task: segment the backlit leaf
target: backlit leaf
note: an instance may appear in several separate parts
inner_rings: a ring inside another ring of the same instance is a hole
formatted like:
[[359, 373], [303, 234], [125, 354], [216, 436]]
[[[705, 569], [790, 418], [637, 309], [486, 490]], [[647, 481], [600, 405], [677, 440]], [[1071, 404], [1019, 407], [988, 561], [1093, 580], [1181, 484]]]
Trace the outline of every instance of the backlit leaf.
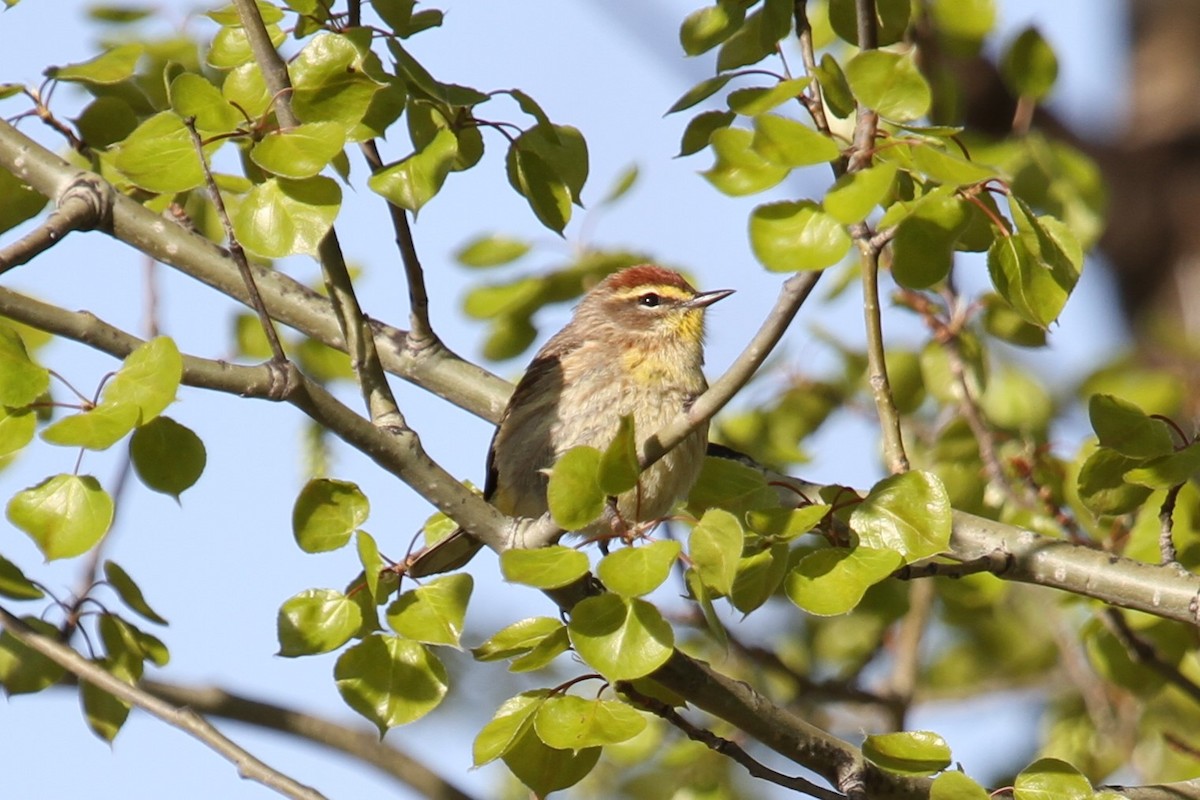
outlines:
[[334, 673], [338, 689], [348, 705], [376, 725], [382, 735], [388, 728], [414, 721], [424, 716], [439, 705], [448, 688], [448, 677], [443, 665], [424, 644], [392, 636], [372, 634], [344, 652], [337, 660]]
[[666, 662], [673, 652], [674, 632], [655, 606], [641, 599], [625, 599], [613, 593], [585, 598], [574, 607], [568, 627], [571, 643], [581, 658], [611, 681], [633, 679], [649, 674]]
[[47, 560], [74, 557], [86, 552], [99, 542], [111, 525], [114, 511], [113, 501], [94, 477], [60, 474], [15, 494], [7, 504], [7, 516], [12, 523], [32, 538]]
[[367, 519], [369, 512], [369, 501], [354, 483], [323, 478], [310, 480], [298, 496], [293, 509], [292, 522], [294, 537], [303, 551], [313, 553], [337, 549], [347, 544], [354, 531]]

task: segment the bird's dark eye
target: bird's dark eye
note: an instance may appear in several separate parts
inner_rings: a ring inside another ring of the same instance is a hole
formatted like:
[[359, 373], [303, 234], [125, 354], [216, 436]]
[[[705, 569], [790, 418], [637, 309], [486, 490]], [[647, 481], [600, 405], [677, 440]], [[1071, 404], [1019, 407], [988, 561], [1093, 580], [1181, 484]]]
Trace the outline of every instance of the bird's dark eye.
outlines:
[[660, 305], [661, 301], [660, 296], [654, 293], [648, 293], [638, 297], [638, 302], [641, 306], [648, 307], [656, 307]]

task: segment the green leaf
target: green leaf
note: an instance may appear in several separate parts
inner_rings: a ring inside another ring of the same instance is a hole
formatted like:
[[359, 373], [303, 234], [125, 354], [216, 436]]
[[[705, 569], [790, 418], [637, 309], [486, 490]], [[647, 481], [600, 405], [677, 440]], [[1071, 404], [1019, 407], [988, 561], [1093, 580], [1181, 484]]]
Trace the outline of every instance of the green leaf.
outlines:
[[846, 65], [845, 72], [847, 80], [856, 98], [867, 107], [873, 109], [886, 119], [897, 122], [909, 122], [920, 118], [928, 112], [932, 99], [930, 87], [916, 66], [911, 55], [878, 50], [868, 50], [855, 55]]
[[1032, 763], [1018, 774], [1014, 784], [1014, 800], [1092, 800], [1093, 788], [1087, 778], [1071, 765], [1056, 758], [1042, 758]]
[[772, 508], [748, 511], [745, 516], [748, 529], [761, 536], [768, 537], [779, 542], [787, 542], [813, 530], [830, 512], [831, 506], [824, 504], [814, 504], [795, 508]]
[[520, 179], [516, 159], [523, 153], [536, 155], [554, 177], [566, 186], [574, 203], [582, 207], [581, 196], [589, 171], [588, 152], [586, 142], [579, 130], [570, 126], [553, 125], [549, 127], [539, 124], [523, 132], [510, 147], [507, 162], [509, 182], [519, 190]]
[[126, 403], [104, 403], [87, 411], [65, 417], [54, 422], [42, 431], [41, 437], [49, 443], [62, 446], [81, 447], [99, 451], [107, 449], [123, 438], [138, 425], [141, 412], [137, 406]]
[[[878, 46], [883, 47], [900, 41], [908, 27], [911, 5], [907, 0], [876, 0], [874, 6], [876, 15], [875, 26]], [[855, 0], [830, 0], [828, 12], [830, 25], [835, 33], [844, 40], [853, 45], [858, 45], [858, 25]]]
[[100, 617], [98, 627], [108, 658], [121, 663], [133, 674], [140, 677], [143, 670], [143, 662], [151, 661], [158, 666], [165, 666], [169, 661], [169, 653], [165, 645], [156, 637], [141, 630], [131, 623], [113, 614], [103, 613]]
[[602, 493], [611, 496], [616, 496], [637, 486], [640, 471], [637, 453], [637, 444], [633, 415], [624, 415], [620, 418], [618, 430], [612, 441], [601, 456], [596, 475], [596, 480]]
[[799, 607], [812, 614], [830, 616], [844, 614], [856, 608], [869, 588], [885, 579], [904, 563], [902, 555], [893, 549], [882, 549], [861, 545], [852, 549], [842, 548], [830, 548], [817, 550], [803, 557], [786, 577], [784, 589], [789, 599]]
[[731, 592], [744, 544], [744, 533], [738, 518], [727, 511], [719, 509], [711, 509], [706, 512], [690, 533], [688, 551], [692, 567], [697, 571], [704, 585], [720, 595], [727, 595]]
[[682, 48], [687, 55], [694, 56], [703, 53], [725, 41], [742, 25], [745, 15], [743, 7], [736, 3], [718, 3], [717, 5], [704, 7], [690, 13], [684, 20], [680, 27], [679, 37]]
[[728, 82], [743, 73], [727, 73], [703, 80], [691, 88], [672, 105], [665, 114], [670, 114], [690, 108], [721, 90]]
[[911, 151], [914, 166], [923, 174], [943, 185], [958, 187], [977, 184], [997, 177], [1001, 174], [996, 168], [980, 164], [949, 152], [937, 145], [927, 144], [921, 146], [914, 146]]
[[714, 165], [701, 173], [713, 186], [723, 193], [732, 196], [743, 196], [764, 191], [778, 184], [787, 176], [790, 168], [767, 160], [752, 148], [753, 133], [742, 129], [725, 127], [713, 131], [710, 138], [710, 145], [715, 155]]
[[0, 555], [0, 596], [16, 600], [36, 600], [45, 596], [45, 592], [27, 578], [19, 567], [4, 557]]
[[373, 600], [377, 603], [381, 603], [385, 598], [380, 594], [381, 584], [381, 573], [385, 567], [384, 561], [380, 553], [375, 538], [365, 531], [357, 530], [355, 536], [356, 551], [363, 569], [363, 578], [368, 592]]
[[118, 84], [133, 76], [138, 62], [145, 51], [145, 46], [137, 42], [115, 46], [90, 60], [61, 67], [51, 67], [46, 70], [47, 77], [63, 81], [79, 82], [103, 85]]
[[109, 585], [129, 608], [147, 620], [162, 625], [168, 625], [167, 620], [160, 615], [148, 604], [141, 590], [125, 570], [116, 563], [110, 560], [105, 560], [103, 567], [105, 579]]
[[637, 164], [630, 164], [618, 177], [611, 188], [600, 201], [600, 205], [606, 206], [613, 204], [623, 197], [636, 183], [640, 173]]
[[36, 429], [37, 417], [33, 410], [27, 407], [14, 409], [0, 404], [0, 459], [22, 450], [33, 438]]
[[581, 658], [610, 681], [629, 680], [650, 674], [670, 658], [674, 645], [674, 632], [655, 606], [639, 598], [623, 598], [613, 593], [585, 598], [572, 609], [568, 630], [571, 643]]
[[891, 190], [897, 170], [896, 164], [886, 162], [852, 173], [848, 173], [840, 177], [826, 194], [822, 205], [826, 212], [838, 222], [848, 225], [862, 221], [881, 203]]
[[749, 87], [736, 90], [730, 93], [727, 100], [730, 110], [745, 116], [756, 116], [772, 110], [790, 100], [794, 100], [803, 94], [810, 82], [806, 79], [782, 80], [771, 87]]
[[1049, 217], [1035, 217], [1025, 204], [1017, 198], [1009, 196], [1009, 210], [1017, 229], [1017, 234], [998, 237], [988, 252], [988, 267], [995, 289], [1022, 317], [1033, 324], [1046, 327], [1057, 318], [1077, 280], [1082, 263], [1082, 252], [1077, 241], [1063, 224]]
[[221, 87], [222, 96], [230, 103], [243, 109], [252, 119], [260, 117], [265, 114], [273, 99], [257, 63], [251, 62], [242, 65], [228, 72]]
[[531, 617], [519, 621], [503, 628], [483, 643], [471, 650], [473, 657], [478, 661], [484, 662], [508, 659], [528, 653], [557, 631], [566, 627], [558, 618], [544, 617]]
[[506, 580], [542, 589], [558, 588], [574, 582], [587, 573], [590, 565], [587, 556], [583, 552], [561, 545], [552, 545], [547, 547], [532, 549], [511, 549], [501, 553], [500, 564], [503, 576]]
[[563, 625], [542, 640], [526, 654], [516, 658], [509, 664], [509, 670], [514, 673], [525, 672], [541, 669], [546, 666], [558, 656], [570, 649], [570, 642], [566, 626]]
[[778, 507], [779, 503], [775, 490], [768, 486], [762, 472], [731, 459], [710, 456], [704, 459], [700, 475], [689, 494], [687, 504], [689, 513], [698, 517], [711, 508], [722, 508], [739, 515], [749, 510]]
[[1200, 470], [1200, 442], [1195, 442], [1190, 445], [1172, 454], [1151, 459], [1142, 466], [1130, 470], [1124, 474], [1124, 479], [1129, 482], [1156, 489], [1166, 489], [1185, 483]]
[[555, 463], [550, 473], [547, 490], [547, 499], [549, 510], [556, 524], [568, 531], [580, 530], [599, 517], [605, 509], [606, 495], [599, 485], [598, 476], [602, 454], [596, 448], [585, 446], [573, 448], [561, 456]]
[[16, 331], [6, 325], [0, 325], [0, 405], [11, 407], [19, 407], [29, 405], [43, 395], [49, 388], [49, 371], [31, 360], [21, 337]]
[[345, 132], [341, 125], [331, 122], [315, 122], [303, 124], [291, 129], [270, 132], [254, 145], [250, 152], [251, 160], [266, 171], [285, 178], [300, 179], [311, 177], [322, 171], [345, 146]]
[[732, 123], [736, 116], [733, 112], [711, 110], [700, 113], [688, 123], [681, 138], [680, 151], [676, 157], [691, 155], [700, 151], [709, 145], [712, 134], [717, 130], [728, 127]]
[[989, 800], [990, 796], [984, 788], [963, 773], [951, 771], [943, 774], [934, 779], [930, 793], [930, 800]]
[[461, 264], [469, 267], [482, 268], [504, 265], [513, 262], [530, 251], [531, 245], [527, 242], [496, 234], [490, 234], [475, 238], [457, 251], [454, 258]]
[[851, 514], [850, 524], [863, 546], [898, 551], [904, 558], [904, 562], [908, 563], [943, 552], [948, 548], [951, 531], [951, 510], [944, 486], [934, 474], [922, 471], [911, 471], [884, 479], [873, 486], [867, 497]]
[[983, 41], [995, 25], [996, 19], [996, 0], [936, 0], [930, 5], [929, 10], [939, 35], [952, 43], [955, 52], [960, 52], [965, 55], [974, 55], [978, 53]]
[[292, 657], [328, 652], [338, 649], [348, 641], [360, 630], [363, 620], [360, 607], [343, 593], [330, 589], [308, 589], [287, 600], [280, 609], [277, 620], [277, 634], [280, 647], [279, 656]]
[[426, 147], [401, 161], [372, 175], [368, 182], [371, 189], [386, 198], [395, 205], [415, 213], [441, 189], [457, 155], [458, 141], [453, 132], [447, 129], [441, 129]]
[[1133, 458], [1152, 458], [1171, 454], [1174, 450], [1174, 442], [1170, 428], [1163, 420], [1150, 417], [1136, 405], [1109, 394], [1095, 394], [1090, 397], [1088, 406], [1089, 418], [1101, 445]]
[[1045, 329], [1027, 322], [1002, 298], [992, 292], [981, 298], [984, 305], [983, 325], [986, 332], [1007, 343], [1023, 347], [1045, 347], [1047, 339]]
[[47, 560], [72, 557], [85, 553], [98, 543], [108, 530], [112, 522], [114, 510], [113, 501], [94, 477], [60, 474], [47, 479], [33, 487], [17, 492], [7, 504], [7, 516], [12, 523], [32, 538]]
[[323, 478], [310, 480], [298, 496], [293, 508], [292, 523], [294, 537], [302, 550], [309, 553], [324, 552], [337, 549], [347, 544], [354, 531], [365, 522], [369, 513], [369, 501], [355, 484], [344, 481]]
[[722, 44], [717, 57], [717, 71], [722, 72], [744, 65], [753, 64], [774, 53], [778, 42], [790, 33], [792, 18], [792, 6], [789, 0], [765, 0], [759, 9], [746, 18], [745, 22]]
[[1031, 26], [1024, 29], [1008, 47], [1001, 59], [1000, 72], [1004, 81], [1015, 94], [1039, 101], [1047, 96], [1056, 82], [1058, 71], [1058, 62], [1053, 49], [1036, 28]]
[[139, 346], [127, 357], [113, 378], [106, 385], [102, 395], [102, 405], [126, 404], [136, 406], [140, 411], [139, 424], [144, 425], [158, 416], [174, 401], [182, 376], [182, 358], [174, 341], [170, 337], [160, 336]]
[[778, 589], [786, 574], [789, 561], [788, 556], [788, 546], [783, 543], [778, 543], [765, 550], [740, 559], [737, 566], [737, 572], [729, 598], [734, 607], [747, 614], [763, 605]]
[[297, 253], [316, 255], [319, 243], [331, 229], [341, 204], [341, 189], [335, 181], [322, 175], [300, 180], [271, 178], [251, 189], [234, 213], [232, 220], [236, 236], [245, 249], [266, 258], [278, 258]]
[[[107, 692], [86, 681], [81, 681], [79, 687], [82, 709], [89, 728], [100, 738], [107, 742], [112, 742], [128, 717], [131, 706]], [[136, 676], [130, 674], [123, 664], [106, 659], [93, 659], [92, 663], [129, 684], [135, 683]]]
[[[113, 164], [133, 184], [148, 191], [168, 194], [186, 191], [204, 184], [204, 175], [194, 142], [181, 117], [173, 111], [163, 111], [142, 122], [119, 146]], [[214, 145], [205, 147], [205, 152], [214, 149]]]
[[890, 772], [906, 775], [931, 775], [951, 766], [951, 748], [940, 735], [926, 731], [906, 731], [866, 736], [863, 746], [863, 754], [868, 760]]
[[414, 589], [405, 592], [390, 605], [387, 611], [387, 620], [392, 629], [402, 636], [429, 644], [448, 645], [458, 647], [463, 627], [467, 605], [473, 586], [473, 578], [464, 572], [435, 578]]
[[334, 673], [338, 689], [347, 704], [378, 727], [382, 735], [388, 728], [414, 721], [424, 716], [439, 705], [448, 688], [448, 677], [444, 667], [434, 654], [422, 644], [392, 636], [372, 634], [344, 652], [337, 660]]
[[1143, 504], [1153, 491], [1149, 487], [1129, 484], [1124, 476], [1142, 464], [1143, 460], [1128, 457], [1108, 448], [1098, 447], [1086, 460], [1080, 470], [1077, 482], [1078, 493], [1085, 506], [1093, 513], [1100, 516], [1124, 514], [1135, 510]]
[[556, 173], [538, 154], [526, 149], [520, 149], [514, 145], [509, 148], [507, 160], [510, 184], [526, 199], [538, 220], [547, 228], [561, 234], [570, 220], [572, 199], [571, 192], [564, 179]]
[[195, 73], [185, 72], [177, 76], [171, 81], [169, 92], [171, 107], [181, 119], [194, 118], [197, 131], [207, 135], [227, 133], [236, 130], [247, 121], [242, 114], [226, 98], [219, 89], [203, 76]]
[[[38, 692], [60, 682], [66, 674], [66, 670], [45, 656], [17, 640], [6, 628], [0, 634], [0, 684], [4, 687], [6, 694], [11, 696]], [[20, 619], [37, 633], [57, 640], [61, 632], [48, 622], [32, 616], [25, 616]]]
[[518, 695], [505, 701], [489, 722], [485, 724], [476, 737], [473, 744], [473, 761], [475, 767], [479, 767], [505, 755], [512, 749], [523, 734], [532, 729], [535, 715], [550, 694], [548, 690], [535, 690]]
[[160, 416], [136, 429], [130, 441], [130, 455], [135, 470], [140, 480], [149, 488], [176, 498], [198, 481], [206, 465], [206, 450], [202, 440], [190, 429], [165, 416]]
[[[226, 70], [238, 67], [253, 61], [253, 51], [244, 28], [237, 22], [223, 26], [213, 37], [212, 44], [206, 57], [207, 64], [219, 70]], [[278, 48], [286, 38], [286, 34], [275, 24], [268, 22], [266, 28], [270, 40], [273, 46]]]
[[899, 285], [913, 289], [926, 289], [947, 277], [953, 264], [955, 245], [968, 221], [964, 201], [953, 194], [948, 187], [939, 187], [916, 203], [911, 213], [898, 223], [893, 241], [893, 275]]
[[591, 700], [572, 695], [553, 695], [541, 704], [534, 718], [534, 728], [539, 738], [551, 748], [576, 751], [586, 748], [617, 744], [629, 740], [643, 731], [646, 726], [646, 719], [632, 707], [623, 702], [611, 700]]
[[758, 206], [752, 211], [750, 219], [750, 237], [752, 250], [760, 262], [770, 270], [780, 272], [824, 269], [839, 262], [850, 249], [852, 241], [842, 224], [811, 201], [783, 201]]
[[662, 584], [667, 578], [681, 551], [681, 546], [677, 541], [665, 540], [642, 545], [625, 547], [603, 557], [597, 567], [597, 575], [609, 590], [626, 597], [634, 597], [647, 594]]
[[764, 114], [754, 118], [754, 134], [750, 145], [753, 150], [769, 162], [776, 165], [791, 168], [830, 162], [840, 157], [840, 150], [833, 139], [795, 120], [772, 114]]
[[577, 751], [555, 749], [543, 744], [531, 726], [523, 729], [508, 751], [502, 758], [512, 773], [538, 797], [545, 797], [552, 792], [572, 786], [587, 776], [598, 760], [603, 749], [596, 747]]
[[[0, 206], [0, 234], [37, 215], [48, 204], [48, 199], [5, 170], [0, 170], [0, 196], [6, 200]], [[92, 142], [80, 128], [87, 141]], [[0, 367], [2, 367], [2, 356], [0, 356]], [[0, 379], [0, 387], [4, 384]]]
[[297, 117], [303, 122], [334, 122], [342, 127], [347, 139], [355, 140], [358, 125], [363, 119], [382, 84], [368, 75], [364, 67], [364, 55], [349, 37], [340, 34], [322, 33], [309, 41], [288, 67], [293, 86], [292, 107]]
[[835, 57], [829, 53], [824, 53], [814, 72], [821, 86], [822, 97], [828, 110], [836, 117], [840, 119], [847, 119], [856, 109], [855, 100], [844, 72]]

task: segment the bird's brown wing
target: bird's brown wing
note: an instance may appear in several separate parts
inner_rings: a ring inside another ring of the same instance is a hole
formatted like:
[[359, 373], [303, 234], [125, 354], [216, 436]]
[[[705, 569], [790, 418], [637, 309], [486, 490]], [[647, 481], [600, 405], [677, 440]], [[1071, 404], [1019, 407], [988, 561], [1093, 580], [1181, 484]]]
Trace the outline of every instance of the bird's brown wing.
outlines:
[[[536, 415], [553, 413], [561, 390], [561, 369], [558, 356], [547, 345], [534, 359], [517, 385], [494, 433], [487, 453], [484, 498], [493, 503], [504, 513], [515, 513], [516, 500], [498, 491], [503, 488], [496, 462], [497, 447], [510, 445], [507, 439], [514, 436], [522, 439], [531, 420], [536, 420]], [[417, 578], [454, 570], [466, 564], [482, 547], [482, 543], [460, 528], [447, 537], [418, 553], [408, 565], [407, 574]], [[512, 441], [511, 445], [518, 448], [539, 447], [538, 443], [527, 441]]]

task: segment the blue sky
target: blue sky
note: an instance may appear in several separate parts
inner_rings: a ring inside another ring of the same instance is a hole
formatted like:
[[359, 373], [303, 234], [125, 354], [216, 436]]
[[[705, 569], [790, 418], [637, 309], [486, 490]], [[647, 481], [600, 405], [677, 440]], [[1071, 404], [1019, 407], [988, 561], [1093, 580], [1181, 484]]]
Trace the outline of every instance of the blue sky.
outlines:
[[[736, 354], [772, 301], [780, 279], [759, 268], [748, 250], [746, 216], [764, 197], [735, 200], [721, 196], [697, 175], [710, 157], [672, 160], [685, 119], [662, 114], [690, 85], [711, 74], [711, 59], [684, 59], [675, 42], [678, 23], [699, 4], [674, 0], [646, 3], [448, 0], [445, 28], [414, 39], [413, 50], [438, 78], [488, 89], [522, 87], [556, 120], [582, 129], [591, 149], [591, 177], [583, 198], [595, 202], [631, 162], [641, 166], [642, 179], [621, 205], [572, 223], [565, 242], [544, 231], [506, 183], [498, 138], [480, 168], [450, 178], [443, 192], [421, 214], [414, 233], [429, 279], [434, 325], [452, 349], [477, 358], [483, 329], [461, 318], [461, 297], [481, 276], [454, 265], [452, 251], [479, 232], [496, 231], [535, 238], [542, 246], [515, 271], [547, 268], [586, 240], [644, 250], [695, 275], [701, 288], [737, 288], [739, 293], [712, 309], [708, 369], [716, 375]], [[214, 685], [352, 721], [332, 683], [333, 656], [291, 660], [275, 657], [275, 615], [281, 601], [308, 587], [338, 586], [357, 569], [352, 552], [305, 556], [290, 542], [290, 504], [304, 479], [299, 412], [184, 388], [170, 414], [202, 435], [208, 447], [208, 472], [181, 504], [133, 485], [125, 497], [107, 554], [127, 568], [171, 626], [160, 633], [173, 652], [162, 679]], [[95, 800], [170, 795], [177, 798], [263, 798], [269, 791], [238, 779], [232, 767], [183, 734], [135, 712], [111, 749], [87, 731], [70, 690], [0, 702], [0, 768], [7, 796], [39, 800], [87, 794]], [[1054, 105], [1077, 124], [1104, 130], [1122, 86], [1122, 23], [1117, 0], [1072, 0], [1056, 3], [1002, 2], [1002, 29], [1012, 32], [1035, 18], [1058, 50], [1063, 67]], [[72, 236], [44, 257], [2, 277], [3, 284], [75, 308], [87, 308], [126, 330], [143, 331], [143, 257], [95, 233]], [[0, 16], [0, 80], [37, 83], [42, 67], [87, 59], [102, 29], [83, 21], [83, 2], [25, 0]], [[1032, 697], [1004, 698], [919, 710], [912, 723], [945, 734], [968, 771], [985, 768], [1032, 734]], [[382, 203], [363, 188], [348, 195], [339, 228], [349, 258], [363, 267], [362, 298], [368, 314], [403, 325], [406, 293]], [[492, 768], [468, 773], [471, 732], [489, 718], [500, 698], [491, 687], [456, 686], [454, 725], [435, 717], [390, 733], [388, 739], [481, 795], [498, 774]], [[363, 767], [240, 725], [222, 727], [262, 759], [333, 796], [411, 797]], [[490, 426], [407, 384], [397, 384], [400, 403], [431, 454], [455, 474], [480, 482]], [[1070, 364], [1068, 378], [1082, 374], [1121, 342], [1112, 325], [1112, 293], [1099, 269], [1088, 269], [1042, 364]], [[233, 305], [162, 267], [156, 271], [164, 330], [188, 353], [226, 357]], [[372, 501], [368, 529], [390, 553], [401, 552], [429, 509], [424, 501], [353, 452], [338, 448], [332, 475], [359, 482]], [[865, 420], [852, 420], [812, 442], [815, 460], [803, 472], [814, 479], [868, 485], [880, 474]], [[554, 611], [540, 594], [500, 584], [487, 560], [475, 568], [477, 601], [469, 619], [472, 643], [510, 620]], [[813, 322], [858, 342], [862, 316], [852, 297], [805, 310], [783, 345], [786, 360], [807, 372], [832, 363], [806, 330]], [[0, 552], [63, 594], [77, 585], [76, 562], [47, 564], [25, 536], [1, 521]], [[81, 346], [57, 343], [44, 352], [43, 360], [88, 393], [113, 363]], [[42, 445], [0, 474], [4, 497], [48, 474], [72, 469], [76, 453]], [[775, 194], [817, 195], [832, 179], [813, 169]], [[109, 484], [118, 466], [116, 454], [88, 454], [83, 469]], [[168, 21], [182, 22], [194, 4], [160, 0]], [[54, 107], [71, 117], [81, 99], [64, 85]], [[887, 328], [916, 342], [921, 332], [889, 314]], [[540, 316], [545, 332], [565, 322], [567, 308]], [[284, 268], [305, 280], [315, 273], [310, 262], [294, 261]], [[28, 120], [21, 129], [58, 148], [45, 129]], [[491, 367], [505, 376], [519, 374], [521, 359]], [[399, 143], [383, 145], [385, 159], [403, 156]], [[495, 100], [498, 118], [519, 113]], [[0, 113], [16, 114], [20, 101], [8, 100]], [[451, 668], [466, 657], [449, 655]]]

